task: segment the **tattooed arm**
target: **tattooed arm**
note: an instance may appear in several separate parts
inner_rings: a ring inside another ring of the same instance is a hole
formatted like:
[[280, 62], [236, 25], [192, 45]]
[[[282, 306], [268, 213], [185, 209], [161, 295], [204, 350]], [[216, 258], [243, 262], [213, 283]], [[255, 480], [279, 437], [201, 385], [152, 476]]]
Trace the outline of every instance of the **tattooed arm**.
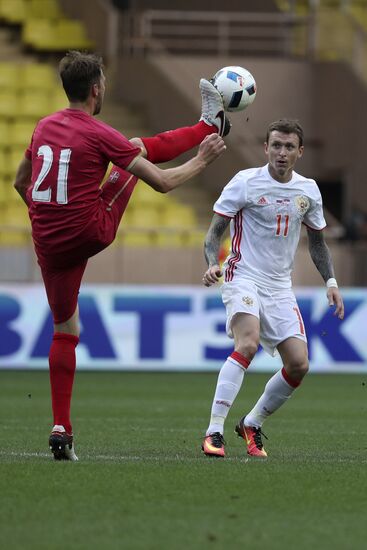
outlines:
[[203, 276], [203, 283], [208, 287], [217, 282], [222, 274], [219, 264], [219, 253], [221, 240], [223, 235], [231, 220], [230, 218], [224, 217], [217, 214], [214, 214], [212, 221], [205, 239], [204, 250], [205, 257], [208, 265], [208, 269]]
[[[325, 241], [324, 236], [322, 231], [314, 231], [307, 228], [309, 251], [313, 262], [326, 283], [331, 278], [335, 278], [334, 269], [330, 251]], [[327, 295], [330, 307], [335, 304], [335, 314], [342, 320], [344, 316], [344, 307], [342, 298], [339, 289], [336, 287], [329, 287], [327, 290]]]
[[325, 282], [326, 283], [328, 279], [335, 277], [332, 259], [331, 256], [330, 251], [325, 241], [323, 231], [315, 231], [307, 228], [309, 250], [312, 260]]

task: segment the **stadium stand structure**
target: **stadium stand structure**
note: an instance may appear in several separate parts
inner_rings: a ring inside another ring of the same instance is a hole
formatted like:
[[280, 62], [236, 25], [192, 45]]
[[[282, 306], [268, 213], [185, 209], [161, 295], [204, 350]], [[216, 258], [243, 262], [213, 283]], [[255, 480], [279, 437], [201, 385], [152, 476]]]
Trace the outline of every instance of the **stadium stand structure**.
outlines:
[[[234, 63], [247, 66], [255, 73], [259, 89], [258, 98], [247, 115], [235, 115], [227, 153], [215, 167], [210, 167], [197, 183], [178, 190], [175, 195], [155, 198], [157, 204], [152, 205], [151, 193], [138, 184], [115, 246], [99, 258], [89, 272], [92, 280], [98, 280], [98, 269], [111, 265], [110, 281], [143, 282], [198, 282], [204, 265], [201, 252], [203, 232], [192, 230], [199, 222], [206, 227], [213, 200], [222, 186], [237, 169], [263, 163], [262, 151], [263, 132], [269, 120], [285, 115], [298, 117], [305, 125], [307, 153], [299, 171], [313, 175], [322, 182], [343, 180], [347, 189], [343, 202], [343, 217], [350, 209], [354, 199], [360, 192], [359, 183], [364, 172], [362, 151], [352, 168], [348, 163], [351, 153], [343, 143], [343, 131], [335, 132], [335, 127], [348, 129], [348, 119], [352, 116], [340, 108], [337, 95], [329, 93], [331, 82], [338, 82], [338, 92], [344, 103], [355, 109], [359, 129], [365, 128], [364, 115], [359, 113], [358, 105], [365, 102], [366, 89], [359, 79], [363, 72], [366, 42], [363, 38], [363, 24], [351, 13], [358, 2], [349, 2], [349, 13], [320, 1], [322, 8], [311, 14], [307, 5], [299, 14], [290, 9], [297, 3], [291, 2], [280, 11], [278, 2], [261, 2], [261, 12], [253, 13], [254, 3], [246, 0], [232, 3], [226, 12], [216, 11], [222, 4], [214, 0], [206, 7], [205, 2], [179, 1], [174, 5], [180, 12], [165, 9], [171, 5], [164, 0], [154, 2], [159, 11], [146, 9], [152, 4], [143, 0], [128, 3], [133, 10], [124, 3], [119, 17], [108, 2], [100, 2], [91, 10], [90, 1], [59, 0], [58, 7], [64, 19], [72, 17], [85, 22], [90, 37], [107, 57], [115, 85], [114, 99], [136, 111], [144, 104], [146, 118], [143, 127], [134, 128], [127, 123], [131, 111], [117, 106], [110, 119], [107, 106], [102, 117], [129, 136], [149, 134], [195, 121], [199, 104], [197, 82], [201, 76], [210, 77], [219, 67]], [[343, 266], [340, 284], [357, 284], [362, 271], [358, 266], [363, 252], [358, 253], [347, 244], [335, 242], [332, 246], [336, 264]], [[295, 281], [299, 284], [319, 284], [318, 275], [304, 270], [302, 260], [295, 268]], [[172, 226], [176, 217], [171, 213], [191, 202], [194, 206], [189, 214], [181, 214], [188, 226], [179, 228], [180, 237]], [[148, 228], [136, 226], [139, 215], [139, 202], [149, 204], [151, 219]], [[347, 46], [334, 37], [340, 33], [327, 34], [328, 40], [323, 41], [328, 25], [344, 28], [348, 20]], [[153, 220], [166, 221], [167, 228], [158, 234], [153, 226]], [[2, 119], [3, 127], [12, 123], [8, 116], [12, 102], [8, 95], [9, 108]], [[142, 265], [150, 261], [155, 267], [148, 278]], [[40, 51], [28, 51], [27, 59], [39, 59]], [[203, 19], [197, 8], [206, 9], [209, 16]], [[164, 110], [156, 110], [157, 103], [166, 105]], [[12, 22], [20, 28], [26, 28], [23, 22]], [[350, 47], [351, 36], [360, 38]], [[203, 37], [195, 46], [194, 35]], [[0, 0], [0, 15], [6, 1]], [[11, 157], [16, 158], [17, 153], [15, 144]], [[3, 184], [0, 188], [0, 202], [4, 192]], [[30, 109], [25, 100], [23, 113]], [[10, 176], [0, 174], [3, 182]], [[168, 274], [167, 265], [175, 265]], [[335, 63], [340, 58], [348, 64]], [[124, 122], [120, 127], [119, 111]], [[176, 253], [177, 245], [181, 245], [180, 254]], [[273, 109], [276, 96], [278, 109]], [[181, 109], [172, 100], [176, 97]], [[135, 86], [125, 86], [131, 80]], [[50, 20], [58, 21], [59, 14]], [[175, 48], [168, 47], [174, 40]]]
[[[197, 9], [186, 10], [183, 2], [178, 1], [177, 10], [150, 10], [143, 1], [136, 3], [143, 9], [121, 12], [116, 90], [120, 99], [130, 104], [145, 102], [150, 123], [155, 131], [185, 123], [194, 113], [197, 81], [202, 76], [210, 77], [221, 66], [236, 64], [247, 66], [255, 76], [258, 84], [258, 97], [246, 114], [233, 115], [233, 128], [228, 140], [229, 147], [226, 154], [217, 165], [209, 168], [200, 179], [202, 187], [213, 199], [231, 175], [240, 169], [263, 163], [262, 147], [264, 130], [269, 121], [284, 116], [299, 118], [306, 130], [306, 153], [300, 164], [299, 171], [317, 179], [328, 202], [332, 232], [338, 240], [344, 230], [339, 221], [345, 222], [353, 213], [353, 205], [367, 202], [367, 190], [359, 185], [365, 171], [363, 150], [357, 154], [346, 142], [345, 136], [356, 131], [358, 143], [363, 143], [367, 120], [359, 107], [367, 101], [364, 75], [367, 65], [366, 35], [360, 22], [351, 16], [352, 3], [345, 9], [346, 2], [330, 3], [320, 1], [318, 9], [284, 13], [276, 7], [268, 12], [254, 13], [254, 3], [243, 2], [243, 12], [221, 11], [222, 5], [214, 1], [207, 18]], [[332, 245], [338, 248], [334, 255], [348, 284], [361, 284], [365, 279], [365, 245], [358, 243], [347, 244], [335, 241]], [[299, 284], [317, 284], [318, 280], [301, 264], [299, 271], [296, 264], [295, 281]], [[258, 42], [265, 41], [269, 37], [268, 47], [261, 54]], [[180, 110], [169, 104], [172, 97], [178, 98]], [[134, 90], [123, 85], [134, 77]], [[195, 44], [191, 39], [195, 33], [203, 38]], [[165, 110], [156, 111], [157, 102], [165, 104]], [[246, 31], [251, 25], [256, 29], [255, 34]], [[241, 44], [237, 45], [239, 33], [243, 38]], [[214, 21], [217, 25], [214, 31], [210, 26]], [[208, 48], [208, 40], [216, 45]]]
[[[0, 280], [14, 279], [29, 280], [39, 276], [34, 267], [34, 257], [32, 252], [29, 222], [26, 209], [11, 185], [17, 168], [37, 121], [44, 116], [67, 105], [67, 99], [59, 84], [55, 62], [61, 55], [49, 57], [48, 53], [57, 51], [58, 46], [32, 49], [24, 48], [24, 38], [28, 24], [39, 16], [40, 2], [29, 0], [11, 2], [0, 0], [0, 42], [2, 46], [0, 54], [0, 208], [1, 222], [0, 235], [1, 259]], [[189, 248], [201, 246], [204, 233], [197, 229], [198, 221], [192, 206], [183, 204], [179, 199], [158, 194], [139, 182], [123, 224], [116, 240], [117, 249], [122, 243], [125, 247], [167, 248]], [[129, 109], [106, 99], [103, 119], [130, 137], [151, 134], [141, 114], [135, 109]], [[57, 2], [53, 0], [50, 4], [50, 12], [42, 13], [41, 22], [46, 25], [57, 25], [68, 21]], [[64, 33], [67, 40], [62, 46], [63, 50], [79, 46], [70, 39], [70, 34]], [[78, 21], [77, 26], [83, 25]]]
[[17, 0], [0, 0], [0, 21], [15, 27], [20, 27], [21, 31], [22, 42], [25, 47], [32, 51], [39, 52], [62, 52], [68, 49], [80, 49], [89, 50], [93, 49], [95, 45], [87, 36], [85, 27], [82, 22], [73, 20], [66, 18], [57, 0]]

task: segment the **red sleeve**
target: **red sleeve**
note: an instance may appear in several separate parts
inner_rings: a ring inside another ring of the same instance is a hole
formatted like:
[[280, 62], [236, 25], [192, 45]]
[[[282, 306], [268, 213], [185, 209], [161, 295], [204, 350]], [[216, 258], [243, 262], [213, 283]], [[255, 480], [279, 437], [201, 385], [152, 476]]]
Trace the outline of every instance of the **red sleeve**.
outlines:
[[116, 130], [106, 125], [101, 125], [98, 129], [98, 134], [101, 152], [110, 161], [114, 164], [123, 169], [128, 169], [135, 159], [141, 155], [141, 148], [133, 146], [128, 139]]

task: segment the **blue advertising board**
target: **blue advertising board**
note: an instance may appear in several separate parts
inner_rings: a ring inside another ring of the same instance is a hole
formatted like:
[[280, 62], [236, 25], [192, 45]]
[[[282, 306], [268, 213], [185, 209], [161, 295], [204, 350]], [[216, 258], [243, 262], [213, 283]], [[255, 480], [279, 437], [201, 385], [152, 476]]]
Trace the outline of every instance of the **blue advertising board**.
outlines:
[[[84, 285], [79, 298], [81, 328], [80, 343], [77, 349], [78, 369], [143, 370], [218, 370], [233, 348], [233, 341], [228, 338], [225, 332], [225, 312], [218, 287], [208, 289], [192, 286], [140, 286]], [[367, 289], [343, 289], [346, 310], [345, 319], [341, 321], [335, 317], [327, 302], [325, 288], [298, 288], [296, 294], [308, 336], [311, 371], [334, 372], [367, 372]], [[10, 285], [0, 285], [0, 368], [48, 368], [48, 352], [52, 336], [52, 320], [42, 285]], [[280, 359], [271, 357], [260, 348], [251, 366], [253, 371], [273, 371], [280, 367]]]

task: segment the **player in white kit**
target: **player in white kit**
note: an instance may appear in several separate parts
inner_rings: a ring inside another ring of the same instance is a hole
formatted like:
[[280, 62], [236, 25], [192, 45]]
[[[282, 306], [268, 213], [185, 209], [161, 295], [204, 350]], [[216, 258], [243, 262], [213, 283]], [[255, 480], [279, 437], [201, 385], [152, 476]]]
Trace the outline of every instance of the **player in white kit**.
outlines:
[[329, 306], [335, 305], [335, 313], [341, 320], [344, 316], [344, 306], [335, 277], [332, 260], [322, 232], [326, 225], [323, 213], [321, 194], [315, 181], [301, 176], [294, 171], [294, 166], [303, 153], [303, 130], [297, 121], [284, 119], [272, 123], [268, 129], [265, 145], [265, 153], [269, 163], [265, 166], [241, 171], [227, 184], [214, 206], [214, 214], [205, 242], [205, 253], [208, 269], [202, 278], [206, 287], [216, 283], [223, 274], [218, 261], [221, 239], [229, 223], [231, 235], [231, 250], [224, 264], [224, 282], [222, 286], [222, 297], [227, 313], [227, 334], [234, 339], [234, 350], [220, 370], [211, 411], [210, 423], [202, 445], [203, 452], [208, 456], [225, 457], [224, 422], [242, 384], [244, 374], [261, 343], [265, 350], [272, 355], [279, 351], [284, 367], [267, 382], [263, 394], [249, 413], [240, 419], [234, 431], [246, 441], [248, 455], [267, 458], [263, 444], [261, 427], [265, 419], [279, 408], [292, 394], [308, 371], [307, 341], [303, 322], [291, 285], [291, 273], [302, 224], [306, 224], [311, 258], [326, 283]]

